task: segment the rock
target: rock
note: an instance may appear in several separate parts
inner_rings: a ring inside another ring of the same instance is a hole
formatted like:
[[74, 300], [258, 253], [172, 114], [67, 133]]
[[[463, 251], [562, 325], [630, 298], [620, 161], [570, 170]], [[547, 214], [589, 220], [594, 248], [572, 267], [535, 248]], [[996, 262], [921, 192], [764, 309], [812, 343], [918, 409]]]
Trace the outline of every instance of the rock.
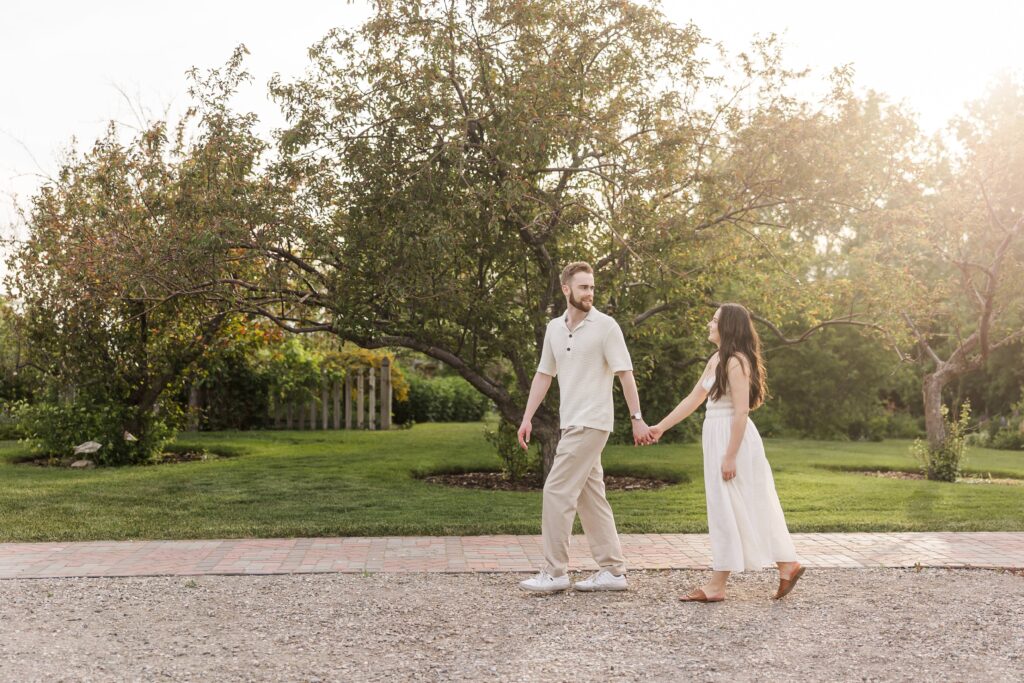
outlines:
[[95, 463], [89, 460], [81, 459], [82, 460], [77, 460], [71, 463], [70, 468], [91, 468], [95, 467]]
[[103, 445], [94, 441], [87, 441], [75, 447], [74, 452], [75, 455], [83, 454], [91, 454], [97, 452]]

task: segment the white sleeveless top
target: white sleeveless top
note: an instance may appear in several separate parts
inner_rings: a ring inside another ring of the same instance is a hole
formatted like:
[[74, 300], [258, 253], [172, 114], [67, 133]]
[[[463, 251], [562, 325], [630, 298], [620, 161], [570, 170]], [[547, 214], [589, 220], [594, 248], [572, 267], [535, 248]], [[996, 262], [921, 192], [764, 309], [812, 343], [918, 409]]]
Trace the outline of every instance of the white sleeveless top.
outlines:
[[[706, 404], [706, 410], [705, 419], [725, 417], [732, 417], [734, 413], [733, 406], [730, 395], [727, 393], [715, 400], [708, 397]], [[710, 391], [714, 385], [716, 375], [712, 374], [701, 382], [706, 391]]]

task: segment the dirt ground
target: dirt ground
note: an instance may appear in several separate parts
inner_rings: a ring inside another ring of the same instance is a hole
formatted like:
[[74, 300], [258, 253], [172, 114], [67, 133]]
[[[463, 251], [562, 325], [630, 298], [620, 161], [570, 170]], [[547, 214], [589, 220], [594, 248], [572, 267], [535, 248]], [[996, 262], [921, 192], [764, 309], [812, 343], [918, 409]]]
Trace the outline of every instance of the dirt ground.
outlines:
[[411, 574], [162, 577], [158, 578], [0, 580], [0, 681], [399, 681], [798, 680], [899, 680], [1024, 681], [1024, 576], [998, 571], [873, 569], [869, 570], [810, 570], [789, 598], [773, 603], [775, 576], [770, 571], [735, 576], [727, 601], [715, 605], [682, 604], [675, 599], [707, 574], [691, 571], [631, 572], [629, 592], [540, 596], [517, 590], [520, 574]]

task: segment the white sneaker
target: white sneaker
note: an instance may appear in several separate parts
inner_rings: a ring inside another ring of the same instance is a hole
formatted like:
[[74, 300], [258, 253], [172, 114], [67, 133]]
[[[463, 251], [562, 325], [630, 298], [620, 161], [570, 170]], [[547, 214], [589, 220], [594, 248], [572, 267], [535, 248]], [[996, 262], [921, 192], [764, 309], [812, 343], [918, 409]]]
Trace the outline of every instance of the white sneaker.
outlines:
[[535, 577], [520, 582], [520, 587], [525, 590], [534, 592], [549, 593], [567, 590], [570, 586], [570, 581], [568, 575], [563, 575], [559, 577], [553, 577], [546, 572], [542, 570]]
[[613, 574], [608, 570], [602, 570], [584, 580], [576, 582], [574, 585], [575, 590], [587, 592], [594, 591], [620, 591], [627, 590], [627, 581], [625, 575], [617, 576]]

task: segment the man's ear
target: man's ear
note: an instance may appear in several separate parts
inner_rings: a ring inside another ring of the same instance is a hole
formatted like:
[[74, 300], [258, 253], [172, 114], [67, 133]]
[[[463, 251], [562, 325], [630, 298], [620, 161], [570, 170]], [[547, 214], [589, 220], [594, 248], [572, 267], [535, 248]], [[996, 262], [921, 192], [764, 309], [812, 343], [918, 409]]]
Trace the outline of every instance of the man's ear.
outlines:
[[561, 289], [563, 293], [564, 294], [562, 295], [569, 296], [571, 289], [570, 285], [566, 284], [562, 284]]

